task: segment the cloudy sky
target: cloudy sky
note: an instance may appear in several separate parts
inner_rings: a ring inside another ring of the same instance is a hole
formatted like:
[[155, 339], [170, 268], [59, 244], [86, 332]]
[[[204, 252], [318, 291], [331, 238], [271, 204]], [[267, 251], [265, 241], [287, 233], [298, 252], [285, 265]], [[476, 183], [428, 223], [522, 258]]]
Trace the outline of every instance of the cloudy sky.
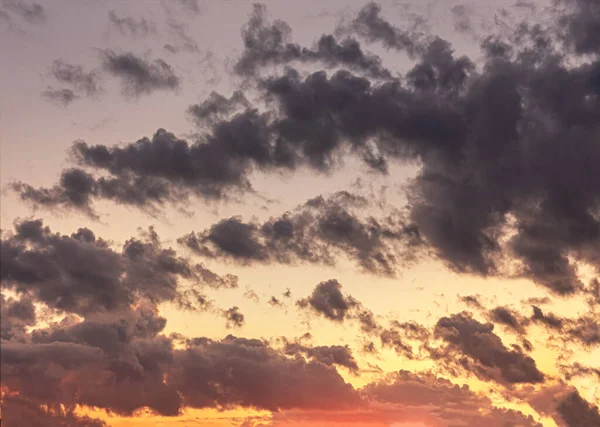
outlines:
[[600, 5], [597, 0], [398, 1], [375, 3], [360, 1], [209, 1], [0, 0], [0, 72], [1, 290], [1, 389], [5, 426], [188, 426], [364, 426], [368, 427], [517, 426], [597, 427], [600, 423]]

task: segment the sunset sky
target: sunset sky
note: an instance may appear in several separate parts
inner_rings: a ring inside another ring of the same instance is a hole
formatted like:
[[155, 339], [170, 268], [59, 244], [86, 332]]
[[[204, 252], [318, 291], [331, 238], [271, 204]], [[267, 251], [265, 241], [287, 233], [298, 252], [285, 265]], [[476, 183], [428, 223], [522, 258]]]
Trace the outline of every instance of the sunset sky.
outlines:
[[374, 427], [511, 426], [598, 427], [600, 398], [600, 2], [596, 0], [366, 1], [214, 1], [0, 0], [0, 46], [1, 324], [1, 414], [4, 427], [337, 426]]

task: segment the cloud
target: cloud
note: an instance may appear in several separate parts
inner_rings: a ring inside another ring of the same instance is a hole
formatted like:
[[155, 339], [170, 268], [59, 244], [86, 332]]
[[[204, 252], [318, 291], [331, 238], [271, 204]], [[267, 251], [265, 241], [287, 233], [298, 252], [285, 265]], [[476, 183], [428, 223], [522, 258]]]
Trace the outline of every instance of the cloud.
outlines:
[[455, 30], [464, 33], [469, 33], [473, 30], [472, 25], [473, 27], [472, 20], [471, 22], [473, 12], [468, 5], [463, 4], [459, 4], [452, 7], [451, 12]]
[[310, 296], [306, 298], [298, 300], [297, 304], [300, 308], [309, 309], [322, 316], [333, 321], [342, 322], [348, 317], [350, 311], [360, 304], [353, 297], [343, 294], [341, 290], [342, 286], [336, 279], [331, 279], [320, 283], [316, 286]]
[[579, 54], [600, 54], [600, 37], [597, 35], [600, 30], [600, 6], [592, 0], [562, 0], [561, 3], [567, 6], [560, 18], [559, 23], [565, 31], [562, 35], [566, 43], [571, 47]]
[[528, 324], [528, 320], [515, 311], [507, 307], [502, 306], [498, 306], [488, 312], [488, 317], [490, 321], [496, 323], [501, 324], [512, 330], [517, 333], [521, 334], [525, 333], [525, 328]]
[[157, 33], [156, 24], [143, 18], [137, 20], [129, 16], [120, 16], [112, 9], [108, 14], [109, 20], [113, 27], [117, 29], [122, 36], [129, 36], [135, 39], [139, 37], [143, 38]]
[[[447, 343], [446, 351], [441, 356], [444, 362], [450, 363], [451, 360], [455, 360], [469, 371], [482, 378], [510, 384], [527, 383], [540, 383], [544, 381], [544, 375], [538, 369], [534, 360], [518, 349], [510, 350], [503, 344], [501, 339], [493, 332], [494, 326], [490, 323], [482, 324], [465, 313], [460, 313], [439, 319], [435, 327], [435, 336], [441, 339]], [[439, 358], [435, 351], [431, 356], [435, 359]]]
[[562, 340], [567, 344], [577, 343], [588, 348], [592, 348], [600, 345], [600, 315], [593, 311], [581, 315], [575, 318], [566, 318], [558, 316], [552, 313], [544, 313], [539, 307], [533, 306], [533, 313], [531, 320], [543, 326], [552, 332], [552, 336]]
[[239, 112], [245, 108], [251, 107], [249, 102], [241, 91], [234, 91], [229, 99], [220, 94], [213, 91], [202, 103], [193, 105], [188, 110], [194, 121], [200, 126], [210, 126], [225, 119], [234, 112]]
[[431, 373], [417, 374], [402, 370], [397, 373], [389, 375], [380, 381], [365, 386], [361, 391], [375, 402], [380, 402], [380, 413], [371, 415], [375, 420], [380, 418], [382, 423], [388, 420], [388, 424], [400, 420], [435, 426], [488, 425], [517, 425], [542, 427], [530, 416], [526, 416], [520, 412], [513, 410], [497, 408], [492, 404], [491, 400], [470, 390], [468, 386], [459, 386], [445, 379], [437, 377]]
[[81, 417], [76, 415], [72, 410], [65, 410], [61, 408], [43, 409], [38, 406], [17, 396], [2, 395], [2, 413], [5, 424], [16, 426], [33, 426], [62, 427], [66, 425], [73, 427], [106, 427], [106, 423], [100, 420], [90, 418], [85, 416]]
[[49, 72], [56, 81], [63, 85], [70, 86], [57, 89], [51, 86], [42, 92], [42, 96], [59, 105], [66, 106], [77, 99], [85, 97], [93, 97], [99, 94], [103, 90], [101, 85], [100, 76], [97, 70], [94, 70], [86, 72], [81, 65], [75, 65], [68, 63], [61, 59], [58, 59], [53, 61]]
[[43, 6], [38, 3], [34, 2], [29, 3], [21, 0], [2, 0], [2, 5], [9, 11], [19, 16], [19, 17], [32, 24], [42, 24], [46, 22], [47, 18], [46, 12]]
[[600, 423], [600, 414], [597, 406], [591, 404], [581, 397], [578, 392], [573, 392], [558, 404], [558, 411], [569, 427], [591, 427]]
[[103, 68], [109, 73], [121, 79], [124, 95], [132, 97], [136, 97], [149, 94], [157, 90], [168, 90], [173, 91], [179, 88], [180, 84], [180, 79], [175, 73], [172, 67], [162, 59], [156, 59], [151, 62], [132, 53], [126, 53], [118, 54], [111, 50], [105, 50], [103, 53]]
[[2, 287], [26, 294], [54, 309], [84, 315], [89, 313], [118, 310], [128, 306], [142, 297], [156, 303], [180, 300], [189, 286], [207, 286], [215, 288], [230, 288], [237, 285], [237, 277], [229, 275], [222, 277], [180, 256], [171, 248], [164, 248], [152, 226], [147, 232], [142, 232], [140, 238], [132, 238], [126, 241], [120, 253], [109, 247], [108, 243], [86, 228], [82, 228], [69, 236], [54, 233], [39, 220], [26, 220], [15, 223], [15, 232], [2, 238], [0, 255], [2, 263]]
[[42, 92], [42, 96], [54, 103], [61, 106], [66, 106], [75, 101], [78, 97], [73, 90], [65, 88], [60, 89], [56, 89], [50, 86], [46, 90]]
[[25, 340], [27, 327], [35, 325], [37, 319], [35, 307], [31, 298], [27, 295], [21, 296], [18, 299], [10, 297], [6, 298], [4, 294], [0, 294], [0, 306], [2, 313], [0, 320], [0, 335], [1, 339], [8, 340], [14, 339], [20, 341]]
[[242, 217], [233, 217], [222, 220], [205, 230], [184, 235], [177, 241], [203, 257], [231, 260], [241, 264], [270, 263], [290, 264], [305, 263], [332, 265], [338, 256], [344, 255], [355, 262], [362, 271], [392, 277], [404, 263], [408, 264], [416, 256], [419, 245], [418, 231], [404, 222], [400, 214], [392, 214], [381, 219], [372, 217], [360, 218], [356, 210], [369, 204], [368, 200], [347, 192], [338, 192], [326, 198], [320, 196], [310, 200], [293, 211], [260, 223], [243, 221]]
[[226, 326], [229, 328], [237, 328], [242, 327], [245, 323], [245, 316], [240, 312], [238, 307], [236, 306], [231, 308], [223, 311], [223, 316], [226, 320]]
[[348, 30], [355, 33], [369, 42], [382, 42], [385, 47], [408, 52], [411, 56], [418, 52], [420, 46], [418, 34], [404, 30], [393, 25], [380, 16], [381, 12], [381, 7], [378, 3], [371, 2], [364, 6], [359, 12], [357, 16], [351, 23]]
[[249, 20], [242, 30], [244, 49], [240, 58], [234, 66], [235, 73], [248, 77], [255, 76], [259, 69], [271, 65], [282, 65], [293, 61], [304, 62], [319, 62], [328, 67], [343, 66], [355, 71], [364, 73], [375, 78], [389, 79], [393, 76], [381, 63], [381, 59], [373, 54], [363, 52], [359, 42], [351, 38], [346, 38], [340, 42], [332, 35], [322, 35], [312, 48], [305, 48], [290, 42], [291, 34], [291, 29], [288, 24], [280, 20], [269, 22], [264, 5], [255, 4]]
[[359, 367], [352, 353], [351, 349], [347, 346], [336, 345], [332, 346], [316, 346], [312, 347], [303, 345], [297, 342], [286, 342], [283, 350], [285, 354], [290, 356], [299, 355], [304, 355], [311, 360], [322, 363], [327, 366], [331, 366], [335, 365], [347, 368], [351, 373], [358, 374]]
[[[477, 67], [472, 59], [457, 54], [449, 42], [438, 37], [421, 38], [393, 26], [383, 18], [380, 7], [371, 3], [361, 10], [349, 31], [366, 40], [411, 53], [415, 65], [402, 77], [379, 83], [346, 70], [313, 72], [305, 77], [289, 66], [284, 73], [258, 79], [256, 87], [266, 107], [245, 106], [240, 95], [219, 98], [212, 94], [207, 103], [190, 108], [200, 112], [201, 140], [192, 144], [161, 129], [153, 136], [121, 147], [80, 143], [73, 148], [82, 167], [99, 169], [109, 174], [103, 186], [110, 188], [91, 195], [142, 206], [185, 199], [190, 194], [212, 199], [225, 199], [232, 194], [252, 193], [251, 172], [276, 173], [308, 168], [327, 174], [349, 156], [360, 158], [373, 170], [386, 174], [388, 163], [413, 161], [421, 167], [406, 189], [410, 207], [406, 219], [433, 254], [457, 273], [529, 279], [562, 297], [588, 291], [578, 276], [577, 263], [587, 264], [597, 272], [600, 267], [600, 190], [589, 182], [599, 182], [600, 149], [596, 143], [600, 103], [598, 95], [600, 63], [595, 55], [595, 2], [571, 0], [566, 16], [545, 26], [524, 24], [513, 30], [509, 38], [486, 37], [482, 47], [485, 56]], [[246, 53], [254, 65], [254, 55], [285, 61], [295, 49], [287, 40], [289, 27], [282, 22], [266, 23], [263, 8], [257, 6], [245, 31]], [[126, 88], [133, 93], [178, 86], [166, 68], [136, 57], [106, 51], [104, 64], [126, 79]], [[16, 189], [29, 200], [47, 201], [47, 195], [62, 195], [61, 189], [36, 190], [23, 184]], [[384, 271], [390, 262], [385, 251], [377, 262], [368, 253], [371, 264], [360, 267]], [[233, 217], [220, 226], [227, 227], [251, 230], [254, 226]], [[260, 249], [251, 260], [270, 259], [268, 250], [259, 246], [244, 250]]]
[[597, 407], [583, 399], [577, 389], [562, 382], [558, 382], [534, 392], [525, 391], [523, 398], [534, 408], [540, 413], [551, 416], [560, 427], [591, 427], [600, 423], [600, 414]]
[[172, 17], [168, 23], [170, 32], [172, 33], [177, 41], [176, 45], [169, 44], [165, 45], [165, 48], [173, 53], [183, 50], [184, 51], [195, 53], [200, 52], [197, 42], [188, 34], [186, 28], [184, 24], [180, 22], [176, 22]]

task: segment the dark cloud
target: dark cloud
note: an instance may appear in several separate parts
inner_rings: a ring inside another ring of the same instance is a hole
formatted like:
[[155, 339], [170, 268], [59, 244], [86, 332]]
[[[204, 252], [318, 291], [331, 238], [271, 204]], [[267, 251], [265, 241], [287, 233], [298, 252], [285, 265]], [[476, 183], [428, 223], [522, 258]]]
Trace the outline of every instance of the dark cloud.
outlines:
[[19, 16], [26, 21], [33, 24], [42, 24], [46, 22], [47, 16], [45, 9], [41, 4], [34, 2], [29, 3], [29, 2], [22, 0], [2, 0], [2, 5], [11, 12]]
[[578, 392], [573, 392], [563, 399], [558, 406], [558, 411], [568, 427], [592, 427], [600, 424], [600, 414], [597, 406], [591, 404], [581, 397]]
[[176, 0], [174, 3], [178, 5], [185, 13], [189, 13], [193, 15], [196, 15], [200, 13], [200, 7], [197, 0]]
[[304, 355], [311, 360], [317, 362], [321, 363], [327, 366], [331, 366], [335, 365], [347, 368], [351, 373], [357, 374], [359, 369], [358, 365], [354, 357], [353, 357], [351, 349], [347, 346], [336, 345], [332, 346], [316, 346], [312, 347], [303, 345], [297, 342], [286, 342], [283, 350], [285, 354], [290, 356], [299, 355]]
[[[494, 328], [493, 324], [489, 323], [484, 324], [479, 322], [466, 313], [460, 313], [439, 319], [435, 327], [435, 336], [446, 342], [447, 346], [444, 358], [451, 357], [446, 361], [456, 360], [469, 371], [482, 378], [495, 380], [504, 383], [512, 384], [523, 383], [539, 383], [544, 381], [544, 376], [538, 369], [534, 360], [524, 354], [518, 349], [510, 350], [505, 346], [500, 338], [493, 332]], [[435, 354], [431, 355], [435, 358]]]
[[226, 326], [229, 328], [237, 328], [242, 327], [245, 323], [245, 316], [242, 314], [237, 306], [233, 307], [223, 311], [223, 316], [226, 320]]
[[494, 308], [488, 312], [488, 317], [491, 322], [503, 325], [517, 333], [521, 334], [525, 333], [525, 329], [528, 323], [528, 319], [521, 315], [516, 311], [504, 306], [499, 306]]
[[157, 90], [169, 90], [173, 91], [179, 88], [180, 84], [180, 79], [176, 74], [172, 67], [162, 59], [156, 59], [151, 62], [132, 53], [127, 53], [119, 54], [109, 50], [104, 50], [102, 56], [102, 63], [103, 67], [106, 71], [122, 80], [123, 93], [127, 96], [134, 97], [149, 94]]
[[39, 220], [26, 220], [15, 223], [15, 233], [3, 236], [0, 248], [2, 287], [26, 294], [54, 309], [84, 315], [88, 313], [117, 310], [130, 305], [140, 298], [147, 299], [156, 303], [180, 300], [187, 285], [206, 286], [217, 288], [229, 288], [237, 286], [237, 277], [229, 275], [222, 277], [177, 255], [172, 248], [163, 248], [155, 231], [151, 228], [140, 237], [127, 240], [120, 253], [110, 248], [107, 242], [95, 236], [91, 230], [83, 228], [69, 236], [54, 233]]
[[349, 316], [351, 310], [359, 305], [359, 302], [355, 300], [352, 296], [344, 295], [341, 290], [342, 286], [337, 280], [333, 279], [322, 282], [317, 285], [309, 297], [297, 301], [297, 305], [301, 308], [305, 309], [309, 309], [322, 316], [333, 321], [342, 322]]
[[60, 59], [53, 61], [53, 62], [50, 68], [50, 73], [59, 83], [70, 86], [70, 88], [82, 96], [93, 96], [97, 94], [102, 90], [99, 78], [98, 72], [94, 70], [86, 72], [83, 67], [84, 66], [70, 64]]
[[539, 322], [543, 324], [552, 329], [558, 329], [560, 330], [563, 326], [563, 319], [560, 318], [552, 313], [546, 314], [537, 306], [532, 306], [533, 311], [532, 320], [535, 322]]
[[563, 374], [566, 380], [570, 380], [576, 377], [594, 377], [598, 380], [600, 380], [600, 368], [597, 368], [589, 366], [585, 366], [577, 362], [576, 362], [571, 365], [561, 365], [560, 368], [561, 373]]
[[271, 296], [271, 297], [268, 302], [268, 304], [274, 307], [283, 307], [284, 305], [282, 301], [274, 296]]
[[209, 126], [223, 120], [234, 112], [250, 107], [249, 103], [242, 91], [235, 91], [229, 99], [220, 94], [213, 91], [202, 103], [193, 105], [189, 109], [190, 114], [199, 126]]
[[575, 318], [567, 318], [558, 316], [552, 313], [544, 313], [539, 307], [533, 306], [533, 314], [530, 319], [551, 331], [553, 337], [563, 340], [567, 344], [579, 343], [581, 346], [592, 348], [600, 345], [600, 315], [593, 311], [581, 315]]
[[[436, 425], [458, 426], [463, 425], [476, 426], [485, 425], [504, 426], [513, 425], [542, 427], [530, 416], [526, 416], [520, 412], [512, 410], [498, 408], [493, 405], [490, 399], [474, 392], [466, 385], [460, 386], [430, 373], [417, 374], [402, 370], [363, 388], [363, 393], [374, 401], [388, 404], [387, 409], [391, 411], [388, 423], [382, 425], [389, 425], [401, 418], [405, 422], [411, 421]], [[377, 415], [373, 414], [374, 420]]]
[[392, 78], [391, 74], [381, 63], [381, 59], [372, 54], [363, 52], [359, 43], [350, 37], [339, 42], [333, 35], [322, 35], [312, 48], [305, 48], [290, 42], [291, 36], [291, 29], [288, 24], [280, 20], [269, 22], [264, 5], [255, 4], [249, 21], [242, 30], [244, 49], [240, 58], [234, 67], [236, 73], [247, 77], [256, 75], [258, 70], [269, 65], [282, 65], [293, 61], [306, 62], [319, 62], [328, 67], [343, 66], [355, 71], [362, 72], [374, 78]]
[[215, 341], [204, 338], [193, 340], [186, 350], [177, 353], [176, 360], [181, 369], [174, 379], [179, 385], [178, 389], [188, 405], [194, 407], [214, 407], [229, 408], [237, 406], [250, 407], [271, 410], [298, 408], [307, 409], [321, 409], [348, 408], [354, 405], [361, 405], [357, 394], [350, 385], [345, 383], [335, 370], [319, 362], [307, 362], [302, 358], [289, 358], [261, 341], [228, 336], [223, 341]]
[[5, 425], [13, 426], [50, 427], [62, 427], [66, 426], [73, 427], [106, 427], [106, 423], [98, 419], [92, 419], [86, 416], [77, 416], [72, 409], [54, 408], [42, 409], [39, 406], [17, 396], [3, 395], [2, 400], [2, 419], [5, 421]]
[[[212, 96], [206, 103], [191, 108], [199, 113], [203, 133], [196, 144], [179, 139], [163, 130], [124, 147], [77, 144], [74, 150], [83, 166], [108, 171], [112, 192], [98, 193], [91, 198], [107, 197], [117, 201], [134, 199], [137, 206], [176, 200], [176, 195], [198, 195], [210, 198], [226, 198], [232, 192], [252, 192], [250, 177], [253, 171], [276, 173], [306, 167], [322, 172], [332, 172], [349, 155], [362, 159], [369, 168], [386, 173], [388, 163], [414, 161], [421, 167], [407, 189], [409, 201], [407, 221], [436, 256], [457, 272], [477, 275], [528, 278], [560, 296], [587, 292], [577, 273], [577, 263], [586, 263], [597, 271], [600, 267], [600, 189], [591, 183], [600, 182], [598, 134], [600, 65], [595, 53], [596, 4], [590, 0], [571, 0], [565, 18], [545, 26], [526, 23], [513, 30], [510, 39], [484, 37], [484, 61], [476, 68], [470, 58], [456, 54], [450, 43], [438, 37], [419, 38], [386, 22], [378, 5], [370, 4], [363, 8], [349, 30], [370, 41], [380, 41], [389, 47], [413, 52], [414, 65], [403, 78], [377, 83], [342, 69], [330, 75], [321, 70], [302, 78], [300, 72], [289, 68], [282, 74], [260, 79], [256, 87], [267, 104], [265, 110], [248, 107], [231, 98]], [[264, 9], [258, 6], [244, 31], [244, 58], [274, 58], [281, 64], [297, 50], [287, 40], [290, 28], [282, 22], [265, 22]], [[254, 261], [271, 260], [272, 255], [254, 229], [257, 225], [232, 218], [219, 225], [222, 230], [241, 230], [248, 239], [234, 256]], [[348, 247], [363, 269], [388, 273], [399, 260], [388, 258], [389, 252], [380, 252], [369, 245]], [[109, 52], [104, 56], [141, 86], [154, 75], [137, 81], [137, 65], [152, 66], [143, 60]], [[22, 186], [17, 188], [29, 198], [45, 200], [48, 191]], [[300, 258], [309, 259], [313, 254], [304, 252]], [[590, 55], [574, 57], [578, 52]]]
[[4, 340], [13, 340], [24, 341], [26, 334], [26, 327], [36, 325], [36, 311], [31, 297], [23, 296], [17, 299], [10, 297], [6, 298], [3, 294], [0, 294], [0, 310], [3, 314], [0, 318], [0, 337]]
[[195, 53], [201, 52], [197, 43], [187, 32], [186, 26], [182, 22], [178, 22], [171, 18], [168, 23], [170, 32], [172, 33], [176, 41], [176, 45], [169, 44], [164, 47], [173, 53], [176, 53], [180, 51], [185, 51]]
[[113, 27], [118, 30], [121, 35], [128, 36], [133, 38], [144, 37], [157, 33], [156, 24], [143, 18], [137, 20], [129, 16], [120, 16], [113, 10], [108, 12], [109, 21]]
[[371, 2], [364, 6], [350, 25], [349, 29], [369, 42], [379, 42], [383, 43], [385, 47], [402, 51], [406, 51], [410, 55], [416, 54], [420, 49], [419, 35], [411, 31], [404, 30], [393, 25], [381, 17], [381, 5]]
[[54, 103], [61, 106], [65, 107], [77, 99], [78, 97], [73, 90], [65, 88], [60, 89], [56, 89], [49, 86], [46, 90], [42, 92], [42, 96]]
[[463, 4], [459, 4], [452, 7], [451, 11], [455, 30], [464, 33], [469, 33], [473, 30], [472, 25], [472, 11], [468, 5]]
[[327, 198], [318, 197], [279, 217], [273, 217], [263, 223], [245, 222], [239, 217], [224, 219], [201, 232], [193, 232], [180, 238], [179, 242], [203, 257], [227, 259], [243, 264], [264, 263], [279, 263], [283, 264], [310, 263], [332, 265], [341, 254], [354, 261], [365, 272], [393, 277], [400, 267], [416, 258], [419, 245], [418, 230], [405, 223], [400, 215], [396, 213], [380, 219], [372, 217], [360, 218], [356, 210], [368, 204], [367, 200], [347, 192], [338, 192]]
[[413, 343], [417, 343], [421, 347], [426, 346], [431, 337], [431, 332], [425, 327], [413, 321], [405, 322], [400, 322], [395, 320], [390, 322], [389, 328], [379, 327], [375, 330], [379, 335], [382, 347], [393, 349], [397, 354], [410, 360], [423, 359], [421, 352], [415, 352]]
[[484, 308], [481, 302], [480, 301], [480, 295], [469, 295], [467, 296], [459, 296], [459, 301], [463, 303], [472, 308], [478, 309], [482, 309]]
[[562, 11], [559, 22], [565, 31], [563, 35], [567, 44], [575, 50], [579, 54], [600, 54], [600, 6], [595, 0], [561, 0], [559, 4], [565, 5], [566, 10]]

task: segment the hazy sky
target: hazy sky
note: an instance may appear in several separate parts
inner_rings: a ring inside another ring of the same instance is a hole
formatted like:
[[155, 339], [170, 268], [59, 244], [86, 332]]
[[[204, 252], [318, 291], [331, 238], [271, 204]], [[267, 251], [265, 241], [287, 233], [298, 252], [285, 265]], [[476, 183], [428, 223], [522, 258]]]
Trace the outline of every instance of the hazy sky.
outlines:
[[2, 413], [6, 426], [331, 426], [549, 426], [590, 427], [600, 425], [600, 43], [600, 5], [596, 0], [433, 2], [293, 1], [58, 1], [0, 0], [0, 108]]

